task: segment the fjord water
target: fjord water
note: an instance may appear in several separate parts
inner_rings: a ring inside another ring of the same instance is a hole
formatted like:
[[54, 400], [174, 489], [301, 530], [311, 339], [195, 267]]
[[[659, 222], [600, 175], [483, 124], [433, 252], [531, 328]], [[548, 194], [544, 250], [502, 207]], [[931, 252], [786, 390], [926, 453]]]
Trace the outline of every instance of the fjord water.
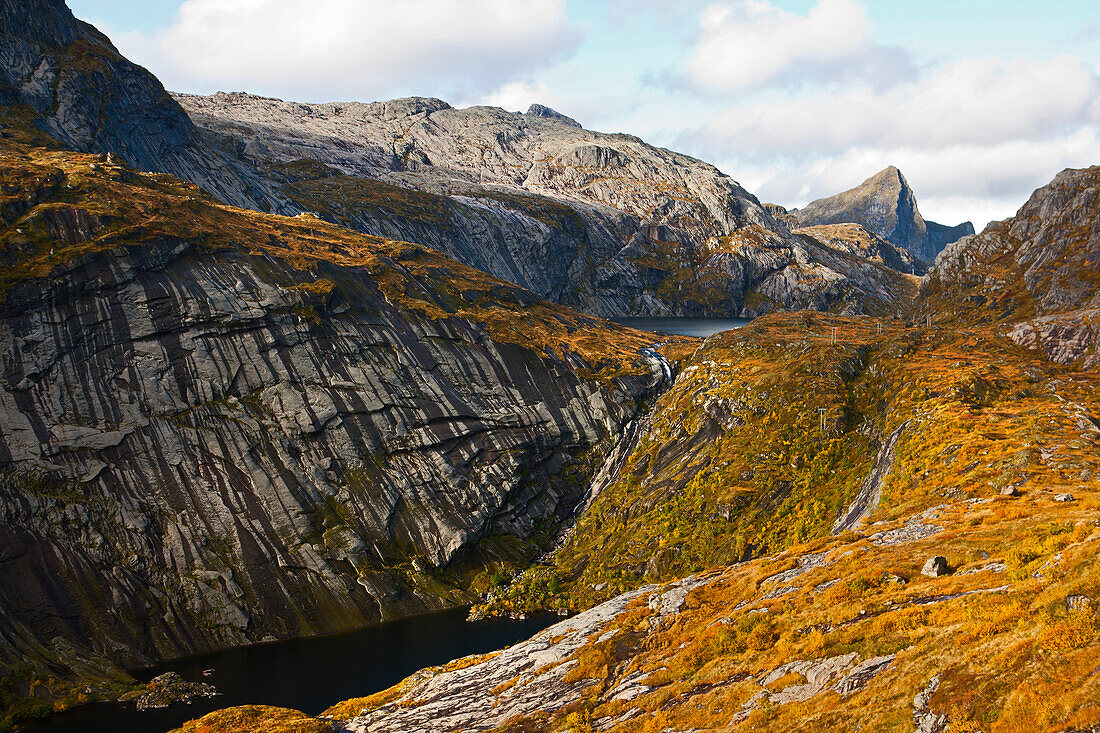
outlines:
[[617, 323], [640, 330], [649, 331], [669, 335], [679, 335], [705, 338], [720, 332], [743, 327], [749, 323], [750, 319], [736, 318], [705, 318], [683, 317], [631, 317], [611, 319]]
[[[339, 635], [285, 641], [209, 653], [174, 662], [141, 675], [143, 679], [165, 671], [175, 671], [188, 680], [212, 683], [223, 694], [165, 708], [139, 712], [133, 704], [99, 703], [27, 727], [28, 733], [163, 733], [214, 710], [238, 705], [259, 704], [293, 708], [315, 715], [337, 702], [383, 690], [418, 670], [472, 654], [490, 652], [526, 639], [560, 619], [553, 614], [521, 619], [491, 619], [470, 623], [466, 621], [467, 609], [458, 609], [406, 618]], [[214, 670], [204, 677], [203, 670]]]

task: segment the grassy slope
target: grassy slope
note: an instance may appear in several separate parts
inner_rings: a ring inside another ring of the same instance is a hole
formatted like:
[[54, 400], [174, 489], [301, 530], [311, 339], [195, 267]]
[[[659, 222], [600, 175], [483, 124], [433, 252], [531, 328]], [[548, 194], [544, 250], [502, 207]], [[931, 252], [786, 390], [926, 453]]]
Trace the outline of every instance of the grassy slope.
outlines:
[[[683, 359], [677, 385], [659, 400], [652, 424], [616, 481], [593, 502], [567, 543], [546, 566], [535, 568], [496, 596], [491, 607], [518, 611], [546, 605], [579, 609], [645, 582], [675, 578], [709, 567], [774, 552], [828, 532], [839, 511], [849, 503], [870, 469], [880, 442], [904, 421], [912, 421], [899, 440], [894, 469], [887, 482], [879, 516], [891, 516], [945, 499], [992, 497], [1009, 484], [1035, 490], [1077, 486], [1073, 469], [1055, 470], [1056, 460], [1042, 461], [1042, 446], [1078, 446], [1078, 414], [1088, 415], [1097, 381], [1091, 374], [1077, 374], [1067, 383], [1059, 371], [989, 330], [908, 329], [895, 322], [876, 321], [803, 314], [759, 319], [749, 327], [710, 339], [703, 348]], [[1095, 448], [1090, 440], [1059, 460], [1069, 467], [1084, 460]], [[826, 433], [820, 431], [820, 408], [827, 409]]]
[[[301, 273], [301, 288], [323, 296], [333, 285], [317, 275], [319, 266], [326, 264], [369, 271], [386, 297], [412, 314], [432, 318], [462, 318], [486, 324], [496, 341], [547, 350], [562, 356], [570, 352], [593, 364], [601, 377], [641, 373], [647, 368], [638, 358], [637, 349], [649, 342], [647, 335], [538, 300], [525, 291], [417, 245], [360, 234], [304, 215], [290, 218], [238, 209], [217, 203], [198, 188], [167, 175], [142, 173], [106, 162], [98, 156], [33, 146], [21, 135], [0, 140], [0, 295], [17, 282], [47, 277], [61, 264], [87, 253], [166, 240], [182, 241], [214, 251], [230, 248], [283, 261]], [[69, 243], [61, 240], [73, 221], [84, 223], [93, 236], [77, 236]]]
[[[742, 726], [746, 730], [908, 730], [912, 727], [912, 698], [937, 673], [942, 682], [930, 705], [953, 720], [951, 730], [1050, 731], [1100, 724], [1100, 621], [1095, 611], [1100, 595], [1100, 458], [1090, 408], [1100, 396], [1097, 376], [1056, 367], [985, 330], [906, 329], [888, 325], [880, 338], [875, 321], [794, 316], [767, 318], [742, 331], [715, 338], [685, 359], [683, 375], [658, 406], [650, 441], [643, 440], [620, 481], [602, 493], [551, 566], [526, 575], [502, 597], [516, 606], [565, 603], [579, 608], [640, 582], [701, 571], [718, 579], [692, 594], [674, 623], [651, 630], [644, 604], [617, 620], [618, 634], [577, 651], [575, 676], [601, 680], [587, 698], [586, 709], [530, 721], [531, 730], [565, 730], [639, 705], [651, 714], [613, 728], [624, 732], [721, 728], [760, 687], [751, 678], [793, 659], [817, 659], [854, 652], [863, 658], [896, 653], [896, 660], [862, 692], [845, 697], [829, 691], [806, 702], [761, 707]], [[868, 435], [882, 434], [906, 419], [913, 421], [898, 443], [896, 462], [870, 526], [830, 538], [827, 528], [868, 470]], [[683, 450], [700, 426], [700, 407], [716, 400], [742, 401], [743, 424]], [[765, 578], [796, 566], [796, 556], [827, 551], [834, 564], [813, 569], [792, 583], [792, 593], [764, 600]], [[900, 526], [927, 511], [942, 533], [896, 546], [874, 545], [868, 535]], [[646, 671], [653, 690], [630, 703], [606, 700], [600, 693], [634, 671]], [[376, 706], [400, 695], [400, 688], [331, 710], [336, 717]], [[935, 580], [919, 573], [930, 555], [945, 555], [953, 572]], [[826, 437], [816, 434], [817, 405], [830, 405], [840, 416]], [[765, 557], [730, 567], [744, 541], [757, 542]], [[660, 442], [682, 448], [665, 469], [652, 470]], [[1092, 607], [1071, 611], [1065, 600], [1076, 595], [1093, 598]], [[786, 500], [772, 501], [778, 476], [792, 484]], [[536, 579], [552, 572], [559, 580], [553, 595]], [[1005, 485], [1019, 485], [1020, 498], [999, 495]], [[800, 681], [793, 676], [770, 685], [773, 692]], [[981, 569], [999, 561], [1007, 566], [1001, 574]], [[735, 507], [728, 521], [718, 514], [720, 505]], [[1054, 501], [1060, 492], [1073, 492], [1073, 503]], [[742, 478], [746, 464], [756, 470], [753, 479]], [[993, 587], [998, 592], [950, 597]], [[647, 571], [651, 558], [671, 557]], [[831, 326], [838, 327], [838, 344], [831, 344]]]
[[[1095, 611], [1068, 611], [1064, 599], [1073, 593], [1100, 599], [1097, 567], [1100, 457], [1090, 425], [1098, 385], [1096, 376], [1055, 367], [1005, 341], [995, 329], [905, 329], [889, 321], [880, 335], [875, 321], [798, 315], [762, 319], [745, 331], [714, 338], [699, 352], [681, 354], [683, 376], [659, 404], [652, 427], [619, 479], [600, 496], [551, 565], [533, 572], [504, 596], [504, 605], [588, 605], [622, 588], [714, 567], [723, 579], [691, 597], [679, 622], [647, 636], [644, 647], [624, 643], [638, 631], [626, 624], [615, 642], [589, 646], [578, 652], [582, 674], [607, 675], [618, 665], [661, 672], [657, 688], [639, 701], [654, 713], [649, 728], [718, 726], [752, 692], [748, 684], [725, 684], [692, 698], [687, 691], [796, 658], [813, 659], [849, 650], [866, 655], [900, 650], [900, 663], [874, 682], [875, 695], [812, 701], [760, 712], [754, 723], [775, 730], [860, 720], [881, 731], [909, 724], [912, 695], [937, 671], [945, 674], [935, 701], [955, 718], [989, 731], [1039, 730], [1100, 722], [1095, 664], [1100, 648]], [[430, 317], [465, 317], [486, 322], [498, 339], [582, 354], [600, 365], [605, 376], [638, 367], [632, 353], [645, 338], [532, 300], [519, 291], [421, 248], [351, 233], [308, 218], [287, 219], [224, 207], [174, 179], [109, 166], [95, 157], [28, 147], [8, 137], [0, 148], [2, 286], [47, 275], [59, 264], [82, 253], [177, 236], [210, 248], [237, 247], [294, 264], [307, 287], [325, 289], [312, 268], [322, 262], [369, 269], [391, 300]], [[872, 444], [907, 418], [915, 422], [902, 436], [876, 521], [894, 522], [938, 504], [941, 535], [893, 548], [873, 547], [860, 532], [828, 539], [827, 528], [870, 468]], [[761, 579], [793, 565], [793, 554], [828, 549], [862, 551], [805, 577], [800, 591], [767, 602], [767, 616], [730, 610], [756, 594]], [[929, 554], [944, 554], [959, 571], [1003, 559], [1009, 570], [993, 581], [979, 573], [925, 580], [917, 569]], [[78, 208], [98, 227], [92, 239], [61, 247], [55, 228]], [[924, 605], [913, 602], [925, 596], [993, 585], [1009, 583], [1009, 591]], [[264, 724], [262, 710], [245, 720], [227, 712], [211, 730], [248, 730]], [[1002, 485], [1022, 482], [1023, 499], [995, 497]], [[817, 407], [831, 408], [827, 436], [817, 431]], [[717, 567], [758, 552], [768, 555], [725, 571]], [[1072, 504], [1054, 503], [1051, 496], [1067, 489], [1078, 497]], [[818, 595], [811, 588], [835, 577], [842, 581]], [[596, 714], [621, 705], [592, 699]], [[886, 572], [911, 581], [901, 586], [884, 581]]]

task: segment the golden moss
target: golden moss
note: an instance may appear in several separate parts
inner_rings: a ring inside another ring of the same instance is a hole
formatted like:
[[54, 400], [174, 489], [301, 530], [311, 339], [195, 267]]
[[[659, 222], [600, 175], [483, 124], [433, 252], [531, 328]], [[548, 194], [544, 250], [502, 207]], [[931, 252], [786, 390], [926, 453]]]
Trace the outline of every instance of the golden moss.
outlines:
[[296, 710], [265, 706], [254, 705], [226, 709], [213, 712], [197, 720], [193, 720], [176, 729], [171, 733], [329, 733], [333, 730], [331, 724], [306, 715]]

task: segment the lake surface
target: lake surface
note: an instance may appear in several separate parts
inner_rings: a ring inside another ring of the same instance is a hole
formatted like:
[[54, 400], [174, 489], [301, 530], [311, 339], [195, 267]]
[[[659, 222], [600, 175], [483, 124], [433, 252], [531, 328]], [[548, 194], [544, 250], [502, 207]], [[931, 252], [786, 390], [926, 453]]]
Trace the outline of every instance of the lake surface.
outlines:
[[678, 317], [631, 317], [611, 319], [616, 323], [640, 330], [650, 331], [668, 335], [679, 335], [705, 338], [720, 332], [743, 327], [749, 323], [750, 319], [734, 318], [700, 318]]
[[[495, 619], [466, 623], [467, 610], [462, 608], [393, 621], [339, 635], [285, 641], [205, 654], [171, 663], [138, 675], [142, 680], [172, 669], [188, 680], [207, 682], [216, 686], [222, 695], [140, 713], [133, 704], [97, 703], [26, 727], [27, 733], [163, 733], [215, 709], [248, 704], [261, 704], [292, 708], [314, 715], [341, 700], [365, 696], [392, 686], [417, 670], [468, 655], [496, 650], [526, 639], [562, 618], [549, 614], [523, 620]], [[201, 673], [214, 669], [208, 678]]]

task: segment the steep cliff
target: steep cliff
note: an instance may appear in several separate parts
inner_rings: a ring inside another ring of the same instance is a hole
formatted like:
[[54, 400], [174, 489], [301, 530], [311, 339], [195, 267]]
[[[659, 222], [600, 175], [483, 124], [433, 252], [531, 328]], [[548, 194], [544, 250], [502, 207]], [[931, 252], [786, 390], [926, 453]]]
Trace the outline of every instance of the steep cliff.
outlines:
[[0, 0], [0, 106], [21, 105], [33, 111], [35, 124], [70, 149], [92, 152], [114, 153], [141, 170], [166, 172], [199, 184], [224, 201], [251, 208], [296, 213], [294, 206], [259, 175], [207, 146], [186, 114], [151, 73], [121, 56], [108, 38], [91, 26], [76, 19], [62, 0]]
[[1025, 346], [1040, 349], [1057, 362], [1094, 368], [1098, 362], [1097, 351], [1100, 335], [1100, 167], [1064, 170], [1049, 184], [1035, 191], [1013, 218], [989, 224], [981, 234], [963, 238], [943, 251], [922, 287], [923, 311], [935, 318], [955, 318], [980, 322], [1006, 321], [1012, 339]]
[[925, 221], [919, 212], [915, 195], [905, 178], [897, 168], [890, 166], [852, 189], [829, 197], [816, 200], [802, 208], [786, 212], [785, 217], [803, 227], [832, 224], [852, 223], [859, 224], [874, 234], [929, 262], [949, 243], [965, 235], [975, 233], [970, 221], [953, 227]]
[[26, 664], [40, 674], [72, 674], [78, 661], [132, 666], [213, 647], [346, 629], [376, 620], [467, 601], [488, 582], [480, 573], [487, 559], [524, 563], [543, 550], [583, 496], [592, 467], [664, 376], [659, 361], [638, 355], [648, 336], [555, 306], [419, 246], [352, 233], [307, 216], [288, 218], [233, 209], [168, 176], [142, 173], [96, 156], [24, 146], [7, 139], [1, 142], [0, 349], [4, 355], [0, 387], [0, 671]]
[[[571, 119], [537, 105], [523, 115], [489, 107], [454, 109], [441, 100], [414, 98], [374, 103], [298, 104], [237, 93], [176, 97], [209, 139], [243, 163], [269, 172], [287, 196], [305, 209], [364, 232], [420, 242], [554, 301], [602, 315], [646, 314], [739, 315], [803, 308], [880, 312], [897, 310], [906, 291], [894, 273], [866, 267], [861, 256], [845, 258], [825, 254], [790, 232], [734, 181], [703, 161], [648, 145], [634, 136], [586, 131]], [[732, 251], [720, 243], [731, 238], [754, 243]], [[798, 281], [798, 289], [781, 285]]]
[[[568, 604], [582, 612], [513, 647], [420, 672], [394, 688], [338, 704], [311, 723], [357, 733], [423, 731], [707, 731], [877, 730], [945, 733], [949, 730], [1087, 732], [1100, 727], [1100, 612], [1100, 431], [1094, 423], [1100, 378], [1066, 369], [1012, 344], [995, 328], [909, 328], [900, 323], [798, 314], [766, 317], [739, 331], [713, 336], [698, 350], [680, 348], [682, 371], [638, 434], [636, 445], [553, 558], [495, 597], [498, 603]], [[261, 729], [273, 710], [215, 712], [181, 730], [225, 733]], [[863, 517], [834, 529], [837, 516]], [[828, 407], [823, 431], [818, 407]]]

